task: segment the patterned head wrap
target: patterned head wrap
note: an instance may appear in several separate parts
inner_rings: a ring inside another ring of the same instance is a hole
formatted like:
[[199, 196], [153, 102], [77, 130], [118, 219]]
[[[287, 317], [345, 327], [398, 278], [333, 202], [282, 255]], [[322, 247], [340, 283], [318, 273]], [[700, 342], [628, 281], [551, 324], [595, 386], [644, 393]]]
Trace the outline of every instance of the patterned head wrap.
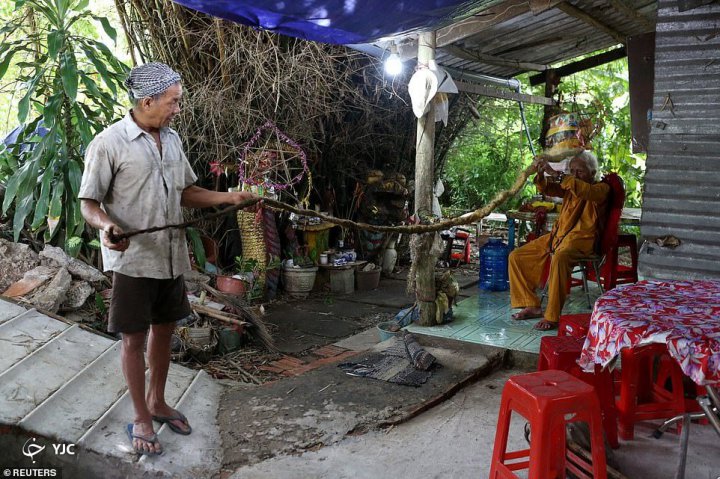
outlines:
[[164, 63], [156, 62], [153, 62], [142, 65], [140, 65], [132, 69], [124, 83], [128, 90], [132, 98], [138, 99], [155, 96], [164, 92], [172, 85], [181, 81], [180, 75]]

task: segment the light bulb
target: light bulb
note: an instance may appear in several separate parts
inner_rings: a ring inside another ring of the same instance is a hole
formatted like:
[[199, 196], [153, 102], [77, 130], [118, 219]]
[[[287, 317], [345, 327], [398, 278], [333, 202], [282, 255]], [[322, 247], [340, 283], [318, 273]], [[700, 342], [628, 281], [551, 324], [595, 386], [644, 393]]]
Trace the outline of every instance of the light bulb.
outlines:
[[398, 54], [392, 53], [385, 61], [384, 67], [385, 71], [388, 75], [395, 76], [401, 73], [403, 69], [403, 65]]

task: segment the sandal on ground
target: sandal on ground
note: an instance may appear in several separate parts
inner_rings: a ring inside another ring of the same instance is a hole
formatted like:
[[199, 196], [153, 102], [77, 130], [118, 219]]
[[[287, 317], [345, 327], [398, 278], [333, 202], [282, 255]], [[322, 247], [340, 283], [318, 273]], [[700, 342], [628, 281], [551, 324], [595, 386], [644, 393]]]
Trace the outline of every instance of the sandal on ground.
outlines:
[[532, 313], [527, 311], [527, 308], [511, 315], [512, 320], [525, 320], [543, 318], [543, 312], [537, 313]]
[[[179, 411], [175, 411], [174, 415], [168, 416], [157, 416], [153, 415], [152, 419], [162, 424], [166, 424], [172, 431], [178, 434], [184, 435], [188, 435], [193, 431], [186, 417]], [[183, 429], [177, 426], [173, 421], [179, 421], [183, 423], [188, 429]]]
[[550, 321], [543, 319], [534, 325], [534, 329], [542, 331], [546, 331], [553, 330], [558, 328], [558, 324], [559, 323]]
[[131, 423], [126, 426], [126, 432], [135, 453], [141, 455], [152, 456], [161, 455], [163, 451], [153, 451], [145, 450], [139, 447], [136, 447], [134, 440], [138, 439], [147, 443], [155, 445], [159, 445], [158, 439], [156, 434], [154, 433], [150, 435], [144, 435], [134, 434], [134, 424]]

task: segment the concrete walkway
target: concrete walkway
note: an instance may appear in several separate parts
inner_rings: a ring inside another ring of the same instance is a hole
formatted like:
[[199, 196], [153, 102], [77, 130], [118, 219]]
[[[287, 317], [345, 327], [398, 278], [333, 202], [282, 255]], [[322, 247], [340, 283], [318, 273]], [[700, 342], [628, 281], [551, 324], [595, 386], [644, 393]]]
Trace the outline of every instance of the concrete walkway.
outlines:
[[[222, 388], [205, 373], [171, 364], [166, 394], [168, 403], [184, 412], [193, 426], [193, 433], [189, 436], [180, 436], [173, 433], [165, 426], [159, 429], [159, 438], [167, 454], [152, 458], [136, 456], [124, 431], [134, 414], [120, 367], [120, 343], [112, 339], [0, 299], [0, 449], [3, 457], [0, 465], [29, 467], [31, 461], [21, 453], [28, 440], [46, 448], [32, 459], [39, 463], [63, 468], [64, 477], [154, 477], [159, 473], [167, 476], [193, 478], [210, 477], [219, 470], [221, 463], [220, 435], [216, 421], [217, 406]], [[52, 444], [75, 444], [73, 455], [55, 455]]]
[[[232, 475], [231, 479], [376, 479], [381, 478], [446, 479], [475, 479], [488, 477], [501, 394], [504, 383], [510, 375], [523, 373], [523, 370], [501, 370], [460, 391], [450, 399], [406, 423], [385, 431], [372, 431], [358, 437], [347, 437], [339, 443], [299, 455], [278, 456], [255, 465], [240, 468]], [[622, 442], [621, 447], [613, 452], [615, 465], [628, 479], [674, 479], [678, 460], [678, 435], [667, 433], [659, 440], [649, 437], [654, 427], [639, 425], [634, 441]], [[693, 424], [691, 428], [687, 467], [685, 477], [689, 479], [717, 479], [720, 475], [720, 458], [717, 436], [710, 426], [700, 426]], [[511, 451], [528, 447], [523, 434], [524, 421], [515, 415], [512, 420], [508, 444]]]

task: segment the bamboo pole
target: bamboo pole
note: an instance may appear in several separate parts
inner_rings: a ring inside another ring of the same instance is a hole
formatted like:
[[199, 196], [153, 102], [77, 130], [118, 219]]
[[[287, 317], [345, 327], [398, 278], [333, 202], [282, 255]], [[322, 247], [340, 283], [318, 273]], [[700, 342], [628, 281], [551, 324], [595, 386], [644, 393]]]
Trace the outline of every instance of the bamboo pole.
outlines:
[[[415, 213], [417, 218], [426, 218], [431, 216], [432, 212], [434, 157], [434, 142], [435, 130], [434, 107], [431, 101], [429, 110], [417, 122], [416, 154], [415, 175]], [[433, 242], [437, 233], [424, 234], [418, 238], [414, 259], [415, 265], [415, 288], [417, 301], [419, 305], [419, 323], [424, 326], [429, 326], [435, 324], [436, 307], [435, 302], [435, 289], [434, 274], [437, 258], [433, 256], [431, 251]], [[418, 62], [420, 68], [429, 66], [435, 58], [436, 32], [420, 33], [418, 41]]]

